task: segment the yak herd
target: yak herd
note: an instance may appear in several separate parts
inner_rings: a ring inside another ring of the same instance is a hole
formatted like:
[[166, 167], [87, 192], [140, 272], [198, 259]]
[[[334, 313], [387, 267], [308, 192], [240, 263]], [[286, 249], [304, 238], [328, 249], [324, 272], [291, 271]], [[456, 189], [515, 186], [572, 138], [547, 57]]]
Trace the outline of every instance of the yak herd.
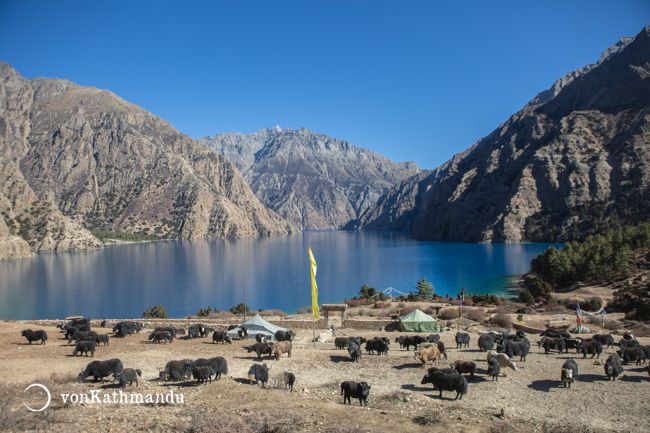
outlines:
[[[604, 376], [614, 381], [623, 373], [625, 364], [643, 365], [650, 356], [650, 346], [643, 346], [628, 332], [616, 343], [612, 334], [596, 334], [589, 338], [575, 338], [563, 330], [549, 328], [542, 332], [536, 344], [547, 354], [567, 354], [572, 349], [578, 357], [600, 358], [603, 349], [618, 346], [617, 352], [609, 355], [604, 363]], [[427, 367], [442, 358], [448, 359], [448, 352], [438, 333], [423, 335], [401, 335], [393, 341], [408, 352], [413, 348], [414, 359], [427, 370], [420, 384], [431, 384], [441, 398], [443, 391], [456, 391], [455, 399], [461, 399], [468, 391], [468, 385], [480, 371], [476, 362], [468, 360], [453, 360], [449, 368]], [[480, 333], [476, 343], [479, 350], [486, 352], [485, 375], [493, 381], [498, 381], [499, 376], [505, 376], [504, 369], [517, 370], [516, 362], [525, 362], [530, 352], [531, 343], [523, 331], [511, 332], [501, 330]], [[193, 379], [199, 384], [207, 384], [228, 374], [228, 366], [225, 358], [218, 356], [210, 358], [171, 360], [160, 370], [157, 380], [178, 382]], [[77, 319], [58, 326], [69, 343], [76, 342], [71, 356], [93, 356], [98, 345], [109, 346], [109, 334], [99, 334], [90, 328], [90, 319]], [[140, 369], [124, 368], [119, 358], [102, 361], [91, 361], [79, 375], [79, 380], [83, 381], [92, 376], [95, 382], [110, 377], [122, 387], [135, 383], [137, 388], [142, 373]], [[284, 353], [291, 358], [295, 334], [291, 331], [279, 331], [273, 336], [255, 333], [255, 343], [243, 348], [260, 360], [265, 356], [278, 361]], [[388, 355], [391, 340], [384, 336], [368, 339], [361, 337], [337, 337], [334, 341], [334, 348], [347, 351], [350, 361], [359, 363], [362, 358], [362, 347], [367, 354]], [[371, 387], [367, 382], [344, 381], [340, 384], [344, 403], [351, 404], [351, 398], [358, 399], [360, 405], [366, 405]], [[202, 324], [189, 326], [186, 339], [205, 338], [212, 332], [212, 344], [233, 344], [226, 330], [216, 330]], [[177, 336], [186, 334], [183, 328], [160, 327], [150, 331], [148, 339], [152, 344], [171, 344]], [[561, 385], [569, 388], [579, 376], [578, 362], [568, 358], [558, 369]], [[269, 381], [270, 364], [252, 364], [248, 372], [248, 382], [265, 387]], [[113, 337], [123, 338], [140, 332], [145, 326], [142, 322], [124, 321], [113, 326]], [[30, 344], [37, 341], [44, 345], [47, 340], [46, 331], [26, 329], [21, 332]], [[469, 333], [457, 332], [455, 338], [457, 350], [469, 349], [472, 338]], [[280, 380], [292, 391], [297, 377], [291, 372], [283, 372]], [[228, 330], [236, 329], [237, 336], [242, 340], [250, 335], [246, 326], [231, 326]], [[646, 368], [650, 376], [650, 363]]]

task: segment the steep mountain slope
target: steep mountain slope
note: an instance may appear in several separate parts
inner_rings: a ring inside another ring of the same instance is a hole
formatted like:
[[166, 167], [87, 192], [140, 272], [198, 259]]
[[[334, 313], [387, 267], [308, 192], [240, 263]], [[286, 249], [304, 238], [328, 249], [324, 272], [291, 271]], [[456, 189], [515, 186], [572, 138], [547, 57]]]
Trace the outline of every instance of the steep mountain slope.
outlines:
[[[86, 228], [156, 235], [162, 238], [196, 238], [253, 236], [287, 233], [298, 230], [261, 204], [232, 163], [204, 145], [178, 132], [168, 123], [107, 91], [82, 87], [65, 80], [40, 78], [27, 81], [8, 65], [1, 64], [2, 82], [23, 82], [21, 92], [12, 90], [12, 95], [21, 94], [20, 102], [11, 103], [22, 110], [21, 115], [3, 116], [3, 157], [20, 166], [17, 178], [22, 176], [34, 194]], [[23, 135], [23, 142], [15, 138], [17, 131]], [[6, 106], [9, 102], [6, 91], [2, 99]], [[7, 189], [8, 182], [3, 178], [2, 188]]]
[[28, 81], [9, 66], [0, 61], [0, 140], [0, 259], [27, 257], [37, 252], [90, 249], [104, 245], [79, 224], [62, 214], [55, 204], [45, 198], [40, 200], [21, 173], [18, 162], [28, 151], [29, 147], [27, 137], [30, 131], [29, 112], [33, 98], [33, 91]]
[[[650, 215], [648, 184], [650, 175], [650, 26], [632, 40], [625, 40], [607, 52], [597, 64], [556, 83], [553, 89], [543, 93], [488, 136], [432, 173], [426, 183], [432, 185], [426, 207], [410, 211], [416, 220], [412, 222], [414, 238], [429, 240], [484, 242], [561, 241], [600, 230], [611, 224], [647, 220]], [[385, 219], [386, 212], [363, 216], [367, 222], [358, 226], [380, 228], [373, 223]]]
[[304, 129], [296, 130], [282, 130], [277, 127], [273, 129], [265, 129], [252, 134], [220, 134], [199, 139], [223, 154], [236, 161], [257, 197], [266, 205], [285, 218], [305, 229], [338, 229], [357, 217], [374, 203], [386, 191], [397, 183], [419, 172], [414, 162], [396, 163], [374, 152], [354, 146], [349, 143]]

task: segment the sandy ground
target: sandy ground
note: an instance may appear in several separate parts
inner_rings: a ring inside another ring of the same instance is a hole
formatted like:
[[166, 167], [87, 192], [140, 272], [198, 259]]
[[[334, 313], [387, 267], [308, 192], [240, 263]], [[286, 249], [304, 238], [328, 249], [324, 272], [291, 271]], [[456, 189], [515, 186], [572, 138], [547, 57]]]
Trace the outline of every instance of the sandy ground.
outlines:
[[[480, 372], [474, 379], [468, 378], [469, 390], [462, 400], [453, 400], [456, 392], [445, 392], [442, 399], [429, 385], [420, 385], [425, 369], [414, 362], [413, 354], [393, 342], [388, 356], [364, 355], [358, 364], [350, 362], [345, 351], [335, 349], [333, 342], [310, 344], [311, 331], [299, 331], [295, 341], [292, 359], [284, 356], [279, 361], [264, 359], [276, 377], [289, 370], [297, 376], [294, 392], [285, 391], [281, 385], [259, 388], [248, 383], [247, 374], [249, 367], [259, 361], [244, 349], [251, 341], [236, 341], [231, 345], [212, 345], [211, 339], [177, 340], [170, 344], [151, 344], [146, 332], [122, 339], [111, 338], [109, 347], [98, 347], [94, 359], [120, 358], [125, 367], [140, 368], [143, 373], [139, 388], [126, 388], [125, 393], [181, 393], [184, 404], [157, 405], [97, 404], [63, 404], [61, 393], [87, 393], [100, 389], [103, 395], [120, 390], [111, 384], [77, 383], [76, 376], [92, 358], [71, 356], [73, 348], [56, 328], [47, 328], [15, 322], [0, 322], [0, 387], [3, 393], [0, 408], [0, 431], [44, 430], [49, 431], [187, 431], [204, 423], [211, 425], [206, 431], [239, 431], [225, 421], [239, 423], [263, 416], [285, 420], [289, 425], [274, 431], [373, 432], [413, 431], [507, 432], [522, 431], [636, 432], [650, 431], [650, 412], [647, 407], [650, 378], [642, 366], [626, 365], [624, 375], [615, 382], [606, 380], [601, 363], [615, 348], [605, 349], [600, 360], [578, 357], [574, 353], [545, 355], [534, 343], [526, 362], [517, 362], [518, 372], [508, 370], [496, 383], [487, 379], [485, 354], [477, 349], [478, 334], [473, 332], [469, 349], [456, 349], [453, 332], [442, 332], [442, 340], [449, 349], [449, 360], [437, 362], [442, 368], [455, 359], [474, 360]], [[189, 382], [177, 384], [164, 383], [157, 380], [159, 370], [168, 360], [224, 356], [229, 366], [228, 377], [204, 386]], [[372, 387], [367, 409], [356, 403], [344, 407], [340, 393], [340, 383], [345, 380], [367, 381]], [[561, 363], [570, 358], [576, 358], [581, 374], [571, 389], [562, 388], [559, 380]], [[46, 398], [44, 393], [23, 390], [31, 383], [44, 383], [52, 392], [52, 403], [45, 411], [36, 413], [27, 411], [22, 402], [37, 408]], [[46, 345], [29, 344], [19, 331], [28, 327], [46, 330], [50, 338]], [[349, 330], [344, 334], [367, 337], [388, 336], [393, 341], [398, 334]], [[650, 344], [650, 338], [641, 339], [642, 344]]]

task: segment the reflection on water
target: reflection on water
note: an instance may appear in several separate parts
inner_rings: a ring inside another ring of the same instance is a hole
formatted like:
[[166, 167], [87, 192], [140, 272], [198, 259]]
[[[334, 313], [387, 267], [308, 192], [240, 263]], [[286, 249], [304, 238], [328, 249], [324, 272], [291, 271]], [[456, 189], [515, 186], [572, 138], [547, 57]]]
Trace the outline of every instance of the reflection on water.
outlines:
[[363, 283], [382, 291], [389, 286], [406, 293], [413, 290], [418, 279], [425, 277], [435, 285], [436, 293], [456, 295], [463, 286], [471, 293], [503, 292], [508, 282], [506, 277], [527, 271], [532, 257], [548, 248], [548, 244], [464, 244], [414, 241], [404, 234], [330, 231], [313, 231], [285, 236], [224, 240], [168, 241], [164, 242], [115, 245], [99, 251], [43, 254], [33, 258], [0, 262], [0, 318], [28, 319], [64, 317], [70, 315], [82, 315], [97, 318], [137, 318], [149, 306], [162, 304], [171, 317], [186, 316], [208, 306], [226, 310], [243, 301], [243, 289], [246, 284], [247, 302], [251, 309], [277, 308], [290, 313], [310, 303], [310, 279], [307, 250], [311, 247], [318, 265], [319, 303], [339, 302], [356, 295]]

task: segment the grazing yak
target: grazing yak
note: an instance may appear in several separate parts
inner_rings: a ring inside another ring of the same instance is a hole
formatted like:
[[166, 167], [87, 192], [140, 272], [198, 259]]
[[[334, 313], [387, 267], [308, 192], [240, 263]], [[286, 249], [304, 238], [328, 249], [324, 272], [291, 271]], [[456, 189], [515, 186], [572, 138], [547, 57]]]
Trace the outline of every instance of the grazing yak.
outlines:
[[525, 343], [527, 340], [514, 341], [508, 340], [504, 340], [502, 345], [498, 346], [497, 352], [507, 354], [509, 358], [514, 358], [515, 356], [519, 356], [521, 361], [525, 362], [527, 356], [529, 352], [529, 345]]
[[170, 342], [170, 344], [173, 340], [173, 336], [172, 336], [169, 331], [155, 331], [150, 334], [150, 335], [148, 339], [153, 341], [151, 342], [155, 343], [159, 343], [164, 340], [164, 343]]
[[617, 351], [617, 354], [621, 357], [623, 361], [623, 365], [627, 365], [631, 361], [636, 361], [636, 365], [641, 365], [645, 363], [646, 359], [646, 355], [644, 351], [639, 345], [635, 347], [630, 347]]
[[383, 354], [388, 355], [389, 345], [390, 344], [387, 338], [376, 337], [366, 342], [365, 350], [371, 354], [375, 352], [379, 355]]
[[566, 387], [571, 387], [571, 385], [578, 376], [578, 366], [575, 360], [569, 359], [564, 362], [562, 366], [561, 373], [561, 380], [565, 388]]
[[605, 363], [604, 367], [604, 371], [609, 380], [613, 379], [615, 382], [616, 377], [620, 376], [623, 372], [623, 368], [622, 366], [620, 357], [616, 354], [611, 354], [608, 358]]
[[614, 338], [612, 334], [594, 334], [592, 338], [600, 343], [604, 347], [608, 348], [614, 346], [615, 342]]
[[342, 349], [347, 348], [349, 343], [354, 343], [358, 346], [360, 347], [363, 343], [367, 342], [367, 339], [363, 337], [337, 337], [334, 342], [337, 349]]
[[163, 371], [160, 372], [159, 377], [160, 380], [169, 381], [180, 381], [184, 379], [188, 379], [190, 377], [193, 367], [192, 363], [193, 361], [189, 359], [177, 361], [169, 361], [166, 365]]
[[26, 329], [21, 331], [21, 335], [26, 338], [30, 345], [34, 341], [36, 341], [41, 340], [41, 344], [46, 344], [47, 337], [47, 333], [43, 330], [38, 330], [34, 331], [30, 329]]
[[585, 340], [581, 343], [577, 353], [582, 353], [584, 354], [583, 358], [587, 358], [587, 354], [592, 354], [591, 358], [597, 355], [598, 359], [603, 349], [602, 344], [595, 340], [589, 340]]
[[457, 344], [457, 349], [462, 348], [462, 347], [469, 348], [470, 339], [470, 335], [468, 333], [458, 332], [455, 337], [455, 340]]
[[[213, 343], [224, 343], [232, 344], [232, 339], [228, 336], [226, 332], [221, 330], [215, 330], [213, 333]], [[260, 335], [262, 334], [258, 334], [256, 335]]]
[[227, 362], [225, 358], [219, 356], [219, 357], [210, 358], [206, 359], [204, 358], [200, 358], [192, 362], [191, 365], [192, 369], [199, 367], [203, 367], [207, 366], [212, 369], [215, 376], [215, 380], [219, 380], [222, 375], [227, 375], [228, 369]]
[[555, 338], [571, 339], [571, 336], [567, 331], [559, 329], [552, 328], [548, 328], [542, 332], [541, 331], [540, 336], [544, 337]]
[[[166, 331], [170, 333], [170, 334], [173, 338], [177, 338], [177, 333], [183, 334], [185, 333], [184, 329], [178, 330], [177, 329], [170, 326], [166, 327], [158, 327], [153, 330], [153, 332], [160, 331]], [[181, 332], [178, 331], [183, 331]]]
[[244, 325], [242, 325], [240, 329], [237, 331], [239, 339], [245, 339], [249, 333], [249, 332], [248, 328]]
[[292, 342], [290, 341], [281, 341], [283, 342], [276, 343], [273, 347], [273, 351], [272, 353], [276, 360], [279, 360], [281, 355], [285, 353], [287, 353], [289, 358], [291, 358], [292, 350]]
[[488, 376], [491, 376], [493, 381], [495, 380], [498, 381], [498, 377], [500, 373], [500, 365], [497, 359], [495, 358], [492, 358], [488, 359], [488, 367], [487, 372]]
[[125, 368], [114, 378], [119, 382], [120, 387], [124, 388], [128, 383], [130, 387], [135, 381], [136, 387], [140, 386], [139, 385], [138, 378], [139, 375], [141, 378], [142, 373], [140, 369]]
[[341, 383], [341, 393], [344, 397], [343, 405], [347, 401], [351, 406], [351, 398], [355, 398], [359, 399], [360, 406], [367, 405], [367, 399], [368, 399], [371, 387], [367, 382], [361, 382], [359, 383], [351, 381], [345, 381]]
[[98, 345], [99, 343], [103, 343], [104, 347], [105, 346], [109, 345], [109, 338], [108, 334], [99, 334], [91, 338], [91, 341], [93, 341]]
[[296, 378], [294, 374], [290, 372], [285, 372], [283, 378], [284, 378], [285, 390], [288, 386], [291, 392], [295, 391], [294, 390], [294, 385]]
[[94, 354], [96, 345], [95, 341], [87, 340], [85, 341], [78, 341], [73, 351], [72, 355], [75, 356], [79, 353], [85, 353], [87, 357], [89, 352], [93, 358]]
[[468, 385], [466, 378], [457, 374], [447, 374], [442, 371], [438, 370], [429, 373], [422, 378], [421, 384], [431, 383], [435, 389], [440, 390], [440, 398], [442, 398], [442, 391], [456, 391], [457, 393], [455, 399], [462, 399], [462, 396], [467, 393]]
[[93, 361], [88, 364], [85, 369], [80, 373], [78, 377], [81, 382], [84, 382], [89, 376], [93, 376], [95, 383], [100, 379], [104, 382], [104, 378], [110, 375], [113, 375], [115, 381], [117, 374], [121, 372], [123, 368], [122, 362], [118, 359], [110, 359], [105, 361]]
[[254, 364], [249, 370], [248, 374], [248, 378], [251, 384], [255, 381], [255, 384], [259, 386], [260, 382], [263, 388], [268, 381], [268, 373], [272, 366], [268, 366], [265, 364]]
[[294, 339], [295, 335], [294, 331], [288, 330], [290, 331], [284, 331], [280, 330], [276, 332], [274, 336], [275, 338], [278, 342], [291, 341]]
[[479, 350], [484, 351], [492, 350], [496, 341], [496, 336], [494, 333], [489, 332], [485, 333], [484, 333], [479, 337], [478, 342]]
[[424, 366], [430, 361], [431, 361], [435, 364], [438, 358], [440, 358], [440, 352], [437, 346], [435, 347], [431, 347], [415, 353], [415, 359]]
[[348, 352], [350, 357], [353, 362], [359, 362], [360, 357], [361, 359], [362, 353], [360, 348], [356, 343], [352, 342], [351, 341], [348, 345]]
[[201, 326], [199, 325], [191, 325], [188, 329], [188, 337], [192, 339], [199, 338], [201, 335]]
[[[490, 359], [496, 359], [502, 369], [508, 367], [517, 372], [517, 368], [515, 362], [510, 360], [510, 359], [506, 354], [502, 353], [498, 353], [494, 351], [489, 351], [487, 354], [487, 361], [489, 365]], [[505, 372], [504, 375], [505, 377]]]
[[90, 340], [94, 340], [97, 336], [98, 334], [94, 331], [78, 331], [68, 338], [68, 343], [70, 343], [74, 340], [76, 342]]
[[459, 374], [466, 373], [470, 373], [472, 378], [473, 379], [477, 369], [476, 363], [472, 361], [467, 360], [456, 360], [450, 364]]
[[566, 344], [564, 338], [559, 338], [545, 337], [540, 341], [539, 345], [544, 348], [545, 354], [549, 354], [551, 350], [558, 350], [558, 353], [561, 354], [566, 351]]
[[257, 354], [257, 359], [261, 359], [263, 354], [265, 354], [271, 357], [273, 352], [273, 343], [257, 343], [250, 346], [245, 347], [249, 353], [254, 352]]
[[214, 370], [209, 366], [202, 366], [198, 367], [193, 367], [192, 374], [193, 378], [197, 380], [197, 384], [204, 383], [206, 386], [209, 380], [210, 384], [212, 380], [212, 375], [216, 374]]

